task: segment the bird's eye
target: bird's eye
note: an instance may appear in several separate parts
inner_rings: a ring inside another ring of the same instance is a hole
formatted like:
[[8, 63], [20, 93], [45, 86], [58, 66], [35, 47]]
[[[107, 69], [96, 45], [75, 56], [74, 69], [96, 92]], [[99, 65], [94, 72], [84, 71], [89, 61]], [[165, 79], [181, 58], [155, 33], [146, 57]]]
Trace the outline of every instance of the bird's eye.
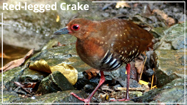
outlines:
[[71, 26], [71, 29], [77, 31], [81, 28], [80, 27], [78, 24], [75, 24]]

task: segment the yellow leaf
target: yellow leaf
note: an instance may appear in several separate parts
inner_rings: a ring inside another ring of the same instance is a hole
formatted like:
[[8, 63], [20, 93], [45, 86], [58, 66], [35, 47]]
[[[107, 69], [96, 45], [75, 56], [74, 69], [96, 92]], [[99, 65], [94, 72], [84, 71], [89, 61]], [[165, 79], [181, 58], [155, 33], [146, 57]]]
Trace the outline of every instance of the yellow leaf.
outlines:
[[48, 64], [45, 60], [41, 59], [38, 61], [36, 61], [32, 64], [30, 64], [29, 69], [35, 70], [47, 73], [51, 73], [51, 72], [50, 68]]
[[51, 69], [52, 72], [57, 71], [61, 72], [68, 80], [73, 86], [75, 83], [76, 83], [78, 78], [78, 74], [77, 70], [73, 67], [67, 64], [63, 63], [59, 64], [55, 66], [52, 66]]
[[146, 85], [150, 84], [148, 82], [141, 80], [139, 80], [139, 84], [141, 84], [142, 86], [142, 84]]
[[56, 22], [59, 22], [60, 18], [59, 15], [57, 15]]
[[158, 87], [156, 85], [151, 88], [152, 89], [154, 89]]
[[45, 60], [41, 59], [39, 61], [35, 61], [34, 63], [29, 66], [30, 69], [39, 71], [49, 73], [57, 71], [61, 72], [67, 79], [73, 86], [77, 81], [78, 77], [78, 73], [76, 69], [73, 67], [67, 64], [63, 63], [53, 66], [49, 66], [47, 62]]
[[117, 2], [116, 7], [117, 8], [123, 7], [121, 8], [126, 7], [130, 7], [128, 3], [124, 1], [119, 1], [121, 2]]

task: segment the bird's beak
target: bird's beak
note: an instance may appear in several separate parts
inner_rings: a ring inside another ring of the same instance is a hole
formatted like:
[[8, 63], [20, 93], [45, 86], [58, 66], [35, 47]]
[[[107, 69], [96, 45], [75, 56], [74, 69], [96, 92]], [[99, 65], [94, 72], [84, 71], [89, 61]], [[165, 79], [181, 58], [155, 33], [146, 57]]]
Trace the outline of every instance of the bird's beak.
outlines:
[[59, 35], [71, 33], [70, 32], [68, 29], [68, 27], [64, 27], [66, 28], [63, 28], [55, 32], [54, 31], [54, 35]]

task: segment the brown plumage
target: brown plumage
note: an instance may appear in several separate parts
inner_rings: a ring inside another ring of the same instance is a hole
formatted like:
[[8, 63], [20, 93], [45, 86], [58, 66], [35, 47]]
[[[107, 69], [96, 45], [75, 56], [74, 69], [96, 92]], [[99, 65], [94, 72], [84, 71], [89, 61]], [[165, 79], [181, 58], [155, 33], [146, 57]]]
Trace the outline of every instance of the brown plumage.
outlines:
[[[152, 42], [153, 37], [152, 34], [141, 28], [137, 25], [130, 21], [118, 19], [113, 19], [101, 21], [92, 21], [84, 19], [78, 19], [80, 18], [70, 21], [67, 25], [67, 27], [56, 32], [55, 33], [56, 35], [61, 34], [65, 34], [69, 33], [77, 38], [76, 47], [77, 52], [81, 59], [86, 63], [92, 67], [101, 71], [101, 74], [103, 74], [103, 71], [109, 71], [114, 70], [118, 68], [123, 64], [121, 63], [126, 63], [127, 65], [127, 72], [131, 71], [130, 70], [130, 65], [127, 64], [144, 51], [150, 48], [152, 48], [153, 43]], [[81, 99], [73, 93], [74, 97], [75, 96], [81, 100], [84, 101], [87, 99]], [[93, 93], [94, 94], [96, 90], [102, 83], [100, 83]], [[102, 80], [103, 79], [103, 75], [101, 75]], [[91, 95], [90, 98], [92, 97]]]

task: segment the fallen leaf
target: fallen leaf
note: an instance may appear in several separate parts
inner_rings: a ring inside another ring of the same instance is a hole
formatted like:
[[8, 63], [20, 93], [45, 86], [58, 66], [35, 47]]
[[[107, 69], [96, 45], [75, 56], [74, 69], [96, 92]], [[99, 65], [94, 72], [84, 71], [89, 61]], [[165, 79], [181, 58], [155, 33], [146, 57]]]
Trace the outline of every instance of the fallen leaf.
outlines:
[[67, 64], [63, 63], [53, 66], [49, 66], [47, 62], [45, 60], [41, 59], [38, 61], [36, 61], [32, 64], [30, 64], [29, 68], [33, 70], [35, 70], [47, 73], [51, 73], [57, 71], [61, 72], [67, 79], [73, 86], [77, 81], [78, 77], [78, 73], [76, 69], [73, 67]]
[[168, 26], [170, 26], [174, 24], [175, 24], [175, 20], [172, 18], [167, 16], [169, 15], [165, 14], [165, 12], [158, 9], [154, 9], [152, 12], [152, 13], [156, 13], [156, 14], [161, 16], [161, 18], [165, 20]]
[[10, 69], [17, 67], [21, 65], [32, 55], [33, 55], [34, 49], [31, 49], [24, 57], [16, 60], [14, 60], [8, 63], [4, 66], [1, 68], [0, 67], [0, 72], [4, 71], [2, 72], [4, 72]]
[[99, 93], [98, 98], [99, 98], [104, 101], [109, 99], [109, 94], [107, 93]]
[[[0, 53], [0, 58], [4, 58], [9, 59], [12, 57], [8, 56], [4, 53]], [[3, 54], [3, 56], [1, 55]]]
[[78, 79], [78, 71], [73, 67], [67, 64], [63, 63], [62, 63], [60, 64], [59, 64], [55, 66], [50, 67], [51, 71], [53, 72], [58, 71], [62, 73], [68, 80], [73, 86], [77, 81]]
[[147, 17], [150, 17], [148, 16], [152, 15], [152, 10], [151, 10], [149, 5], [145, 5], [143, 11], [143, 15]]
[[103, 85], [100, 87], [102, 91], [114, 92], [114, 90], [109, 88], [109, 86], [107, 85]]
[[[138, 75], [137, 70], [135, 66], [135, 62], [133, 61], [131, 62], [130, 63], [131, 67], [130, 71], [131, 79], [133, 79], [137, 81], [138, 81]], [[124, 73], [127, 74], [127, 71]]]
[[135, 8], [140, 4], [136, 3], [132, 6]]
[[14, 82], [18, 87], [20, 87], [27, 92], [31, 94], [32, 91], [34, 87], [35, 87], [37, 82], [28, 82], [26, 83]]
[[130, 7], [130, 6], [127, 2], [123, 1], [119, 1], [121, 2], [117, 2], [116, 7], [117, 8], [123, 7], [121, 8], [126, 7]]
[[59, 15], [57, 15], [56, 22], [59, 22], [60, 18]]
[[[146, 90], [145, 87], [139, 87], [137, 88], [129, 88], [129, 91], [140, 91], [144, 92]], [[118, 90], [122, 91], [123, 90], [124, 91], [128, 89], [125, 87], [117, 87], [118, 88], [116, 90], [120, 91]]]
[[142, 85], [148, 85], [150, 83], [142, 80], [139, 80], [139, 84]]
[[99, 75], [99, 70], [92, 68], [90, 69], [86, 70], [82, 73], [87, 77], [87, 79], [91, 80], [90, 79], [97, 76], [98, 73]]
[[[52, 46], [53, 47], [63, 46], [67, 46], [67, 44], [61, 44], [59, 41], [57, 44]], [[70, 45], [74, 45], [76, 43], [70, 43]]]
[[65, 46], [65, 44], [63, 45], [59, 42], [58, 41], [57, 46]]
[[135, 60], [135, 66], [137, 70], [137, 73], [140, 74], [141, 74], [144, 64], [143, 60]]
[[29, 69], [35, 70], [47, 73], [51, 73], [51, 72], [50, 68], [48, 64], [45, 60], [41, 59], [38, 61], [36, 61], [32, 64], [30, 64]]
[[67, 45], [65, 44], [61, 44], [59, 41], [57, 44], [52, 46], [52, 47], [65, 46]]

